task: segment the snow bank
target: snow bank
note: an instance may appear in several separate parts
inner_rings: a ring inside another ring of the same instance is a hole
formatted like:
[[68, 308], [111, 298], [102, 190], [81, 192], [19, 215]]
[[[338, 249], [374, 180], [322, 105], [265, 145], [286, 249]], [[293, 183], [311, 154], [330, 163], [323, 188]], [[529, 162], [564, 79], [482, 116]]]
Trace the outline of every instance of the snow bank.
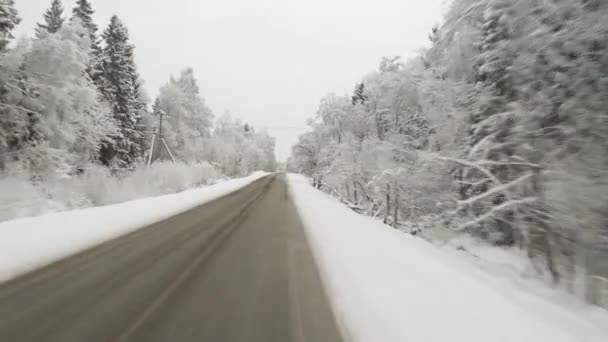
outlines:
[[469, 342], [508, 341], [553, 341], [608, 341], [608, 312], [589, 306], [566, 308], [543, 298], [495, 280], [493, 276], [454, 254], [438, 248], [421, 239], [397, 231], [373, 219], [356, 214], [332, 198], [314, 189], [302, 176], [288, 175], [290, 189], [303, 220], [338, 320], [349, 340], [366, 342], [373, 341], [465, 341]]
[[67, 256], [81, 251], [100, 243], [128, 233], [150, 224], [187, 210], [237, 190], [268, 174], [257, 172], [247, 177], [230, 180], [210, 186], [169, 195], [146, 198], [118, 204], [56, 213], [35, 217], [8, 221], [0, 223], [0, 282], [4, 281]]

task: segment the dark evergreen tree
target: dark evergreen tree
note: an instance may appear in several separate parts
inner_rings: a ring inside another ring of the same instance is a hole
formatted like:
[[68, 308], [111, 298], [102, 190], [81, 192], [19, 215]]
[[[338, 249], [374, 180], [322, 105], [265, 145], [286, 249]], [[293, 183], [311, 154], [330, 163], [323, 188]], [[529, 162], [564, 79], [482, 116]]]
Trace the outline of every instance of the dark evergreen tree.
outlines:
[[120, 133], [111, 140], [107, 141], [102, 149], [100, 159], [106, 165], [114, 164], [120, 167], [127, 167], [133, 165], [142, 155], [143, 130], [142, 119], [142, 111], [143, 105], [139, 97], [139, 85], [137, 81], [138, 77], [133, 53], [134, 47], [129, 41], [128, 30], [117, 16], [112, 16], [109, 27], [101, 34], [105, 44], [101, 57], [102, 65], [101, 83], [100, 91], [103, 97], [111, 106], [114, 117], [118, 124]]
[[473, 146], [490, 134], [494, 135], [496, 140], [502, 140], [507, 132], [508, 120], [508, 105], [516, 99], [516, 93], [510, 68], [517, 55], [510, 44], [515, 39], [510, 32], [509, 24], [513, 21], [509, 19], [514, 6], [510, 0], [491, 0], [489, 5], [485, 12], [482, 27], [482, 40], [480, 44], [480, 55], [477, 61], [476, 75], [478, 88], [481, 94], [478, 107], [472, 118], [473, 128], [471, 143]]
[[[146, 129], [143, 117], [150, 114], [147, 110], [146, 106], [145, 95], [143, 92], [142, 82], [139, 74], [136, 68], [135, 62], [130, 65], [131, 69], [130, 75], [131, 73], [133, 87], [134, 91], [135, 100], [134, 105], [135, 110], [138, 112], [141, 119], [138, 124], [141, 131]], [[144, 151], [149, 147], [144, 135], [142, 134], [139, 144]], [[133, 51], [131, 51], [131, 59], [134, 60]]]
[[[506, 165], [513, 155], [516, 142], [512, 138], [515, 115], [511, 107], [513, 102], [517, 99], [517, 92], [513, 81], [512, 66], [517, 56], [513, 45], [516, 38], [512, 25], [516, 5], [511, 0], [490, 0], [485, 12], [481, 27], [482, 35], [480, 45], [480, 53], [476, 67], [477, 87], [479, 94], [476, 107], [471, 117], [471, 127], [469, 157], [481, 160], [488, 160], [499, 163], [506, 163], [502, 165], [497, 165], [489, 168], [494, 177], [500, 181], [505, 183], [517, 176], [519, 172], [510, 166]], [[484, 228], [487, 232], [498, 231], [503, 237], [496, 243], [514, 244], [514, 230], [511, 223], [513, 212], [504, 210], [492, 223], [488, 221]], [[480, 215], [485, 211], [487, 206], [497, 206], [506, 201], [505, 195], [502, 193], [495, 196], [488, 196], [487, 203], [478, 202], [476, 207], [473, 207], [473, 215]], [[485, 182], [479, 185], [470, 187], [467, 191], [469, 196], [478, 195], [487, 191], [489, 184]], [[476, 170], [469, 170], [468, 174], [473, 184], [486, 177]]]
[[97, 34], [98, 27], [94, 22], [92, 16], [94, 12], [90, 3], [88, 0], [77, 0], [76, 5], [72, 11], [72, 20], [79, 19], [84, 28], [86, 28], [89, 33], [89, 37], [91, 42], [91, 53], [89, 65], [86, 72], [96, 85], [100, 86], [99, 81], [101, 73], [101, 64], [100, 60], [101, 50]]
[[10, 41], [13, 37], [11, 32], [14, 28], [21, 20], [16, 9], [14, 7], [14, 0], [4, 0], [0, 2], [0, 52], [4, 51], [6, 47]]
[[356, 85], [352, 96], [351, 99], [352, 104], [354, 105], [358, 103], [364, 104], [367, 98], [366, 99], [365, 92], [365, 86], [364, 82], [361, 82]]
[[65, 20], [63, 13], [64, 9], [62, 5], [60, 0], [53, 0], [49, 9], [43, 14], [44, 23], [37, 23], [38, 26], [36, 30], [36, 36], [39, 38], [46, 33], [56, 33], [62, 26]]
[[96, 41], [96, 34], [98, 29], [97, 25], [93, 21], [92, 16], [94, 12], [90, 3], [88, 0], [77, 0], [75, 6], [72, 11], [72, 18], [79, 18], [83, 26], [89, 31], [90, 37], [92, 41]]
[[32, 83], [25, 70], [25, 65], [20, 65], [17, 70], [10, 71], [0, 79], [0, 101], [3, 105], [0, 108], [0, 170], [4, 169], [6, 162], [21, 159], [27, 159], [26, 154], [22, 153], [27, 148], [35, 145], [41, 138], [39, 123], [41, 119], [41, 106], [34, 100], [38, 94], [38, 90], [32, 87]]

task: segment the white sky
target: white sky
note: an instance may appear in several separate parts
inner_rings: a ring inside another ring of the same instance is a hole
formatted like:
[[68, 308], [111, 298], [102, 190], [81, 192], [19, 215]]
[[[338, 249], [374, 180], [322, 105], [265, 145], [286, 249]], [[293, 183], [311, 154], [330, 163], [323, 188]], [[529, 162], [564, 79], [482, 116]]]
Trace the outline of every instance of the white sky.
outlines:
[[[159, 87], [185, 67], [194, 67], [202, 95], [217, 116], [226, 110], [259, 128], [266, 127], [277, 139], [277, 155], [280, 160], [285, 160], [298, 135], [306, 130], [305, 121], [315, 113], [319, 100], [330, 91], [339, 94], [350, 93], [356, 83], [366, 74], [377, 67], [382, 56], [409, 55], [428, 43], [428, 35], [433, 25], [440, 22], [445, 0], [258, 0], [90, 0], [96, 12], [96, 22], [103, 30], [112, 14], [117, 14], [126, 24], [135, 47], [136, 60], [149, 94], [155, 96]], [[15, 35], [32, 35], [36, 23], [50, 4], [51, 0], [17, 0], [16, 5], [23, 20]], [[75, 0], [63, 0], [66, 14], [70, 14]]]

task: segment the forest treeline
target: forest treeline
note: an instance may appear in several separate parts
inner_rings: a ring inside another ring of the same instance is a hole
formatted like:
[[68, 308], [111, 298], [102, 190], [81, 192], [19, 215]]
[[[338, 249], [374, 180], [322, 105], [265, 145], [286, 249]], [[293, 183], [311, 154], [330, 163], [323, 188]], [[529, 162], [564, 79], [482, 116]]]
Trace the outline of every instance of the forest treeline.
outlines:
[[65, 13], [60, 0], [53, 0], [38, 25], [34, 37], [21, 39], [10, 48], [11, 30], [21, 22], [12, 0], [2, 0], [0, 12], [0, 66], [2, 70], [0, 77], [0, 168], [4, 170], [16, 165], [42, 177], [51, 169], [84, 167], [91, 162], [114, 168], [131, 168], [142, 162], [147, 151], [161, 111], [165, 116], [163, 131], [166, 140], [177, 159], [186, 162], [215, 162], [227, 176], [246, 174], [253, 170], [274, 169], [274, 140], [265, 132], [256, 132], [253, 127], [225, 115], [221, 118], [220, 129], [214, 130], [214, 115], [202, 99], [192, 68], [185, 68], [177, 77], [173, 77], [161, 88], [153, 106], [144, 90], [143, 83], [134, 60], [135, 46], [131, 43], [126, 25], [114, 14], [108, 26], [100, 33], [92, 18], [94, 11], [89, 0], [78, 0], [69, 17]]
[[[103, 174], [103, 177], [132, 178], [133, 172], [145, 166], [153, 135], [158, 132], [159, 116], [163, 116], [163, 137], [178, 163], [173, 167], [176, 178], [189, 168], [200, 182], [206, 181], [205, 177], [242, 176], [256, 170], [271, 170], [275, 169], [274, 140], [266, 131], [256, 131], [252, 126], [233, 118], [227, 113], [216, 119], [201, 95], [192, 68], [185, 68], [159, 89], [157, 98], [152, 102], [145, 91], [143, 81], [135, 62], [135, 47], [130, 39], [128, 29], [118, 16], [112, 16], [107, 27], [100, 30], [93, 19], [94, 11], [90, 0], [78, 0], [71, 11], [65, 10], [60, 0], [52, 0], [37, 26], [33, 36], [15, 40], [12, 33], [21, 20], [13, 0], [0, 0], [0, 181], [14, 188], [18, 178], [24, 187], [38, 187], [45, 197], [57, 197], [48, 187], [59, 179], [67, 186], [65, 179]], [[0, 219], [22, 215], [18, 213], [1, 214], [6, 209], [0, 202]], [[176, 191], [187, 185], [176, 179], [176, 187], [167, 190]], [[110, 202], [91, 199], [82, 205]], [[156, 177], [163, 177], [161, 172], [149, 172]], [[3, 197], [9, 208], [12, 198]], [[147, 173], [141, 170], [136, 173], [143, 178]], [[72, 192], [83, 193], [80, 186]], [[35, 208], [27, 213], [38, 213]], [[164, 157], [160, 152], [154, 157]]]
[[315, 185], [348, 203], [353, 209], [431, 239], [446, 231], [449, 235], [470, 234], [497, 245], [518, 247], [525, 250], [538, 272], [590, 302], [608, 305], [608, 116], [608, 2], [597, 0], [454, 0], [448, 7], [442, 24], [429, 32], [431, 46], [405, 62], [397, 58], [382, 58], [379, 69], [365, 76], [350, 95], [330, 94], [321, 101], [316, 114], [309, 121], [310, 131], [300, 136], [288, 164], [289, 169], [312, 176]]

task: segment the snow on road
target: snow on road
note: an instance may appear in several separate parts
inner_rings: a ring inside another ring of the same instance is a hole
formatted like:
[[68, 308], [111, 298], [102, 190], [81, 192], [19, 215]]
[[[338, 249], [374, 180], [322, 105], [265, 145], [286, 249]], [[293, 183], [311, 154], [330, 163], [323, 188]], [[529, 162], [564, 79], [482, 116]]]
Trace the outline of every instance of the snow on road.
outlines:
[[296, 175], [288, 175], [290, 189], [303, 220], [338, 320], [348, 338], [354, 341], [369, 342], [438, 341], [495, 342], [499, 341], [536, 342], [608, 341], [608, 311], [583, 305], [574, 309], [561, 306], [516, 287], [492, 280], [492, 276], [455, 255], [432, 245], [423, 240], [394, 230], [376, 220], [355, 213], [332, 198], [318, 191], [308, 184], [307, 179]]
[[70, 255], [84, 250], [102, 242], [112, 239], [187, 210], [237, 190], [268, 174], [257, 172], [248, 177], [231, 180], [205, 187], [173, 194], [136, 200], [117, 204], [56, 213], [4, 222], [0, 224], [0, 282], [7, 280]]

